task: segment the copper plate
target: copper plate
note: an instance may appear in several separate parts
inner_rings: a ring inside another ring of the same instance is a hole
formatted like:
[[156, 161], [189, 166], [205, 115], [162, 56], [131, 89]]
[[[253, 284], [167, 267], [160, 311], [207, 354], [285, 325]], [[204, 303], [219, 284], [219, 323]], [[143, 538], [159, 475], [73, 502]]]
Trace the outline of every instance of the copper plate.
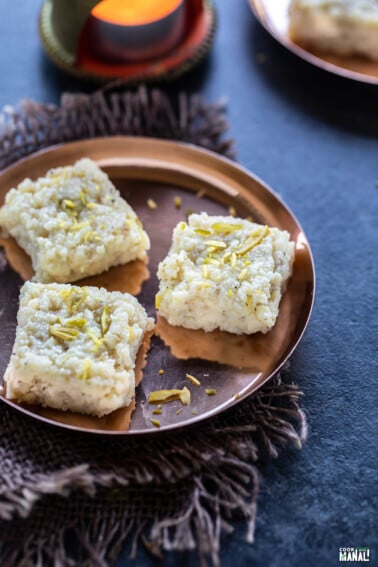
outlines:
[[[137, 390], [136, 409], [132, 417], [130, 430], [125, 432], [121, 419], [98, 420], [59, 412], [52, 413], [42, 409], [22, 407], [2, 397], [3, 401], [20, 411], [40, 420], [71, 429], [106, 434], [153, 434], [200, 422], [230, 408], [257, 390], [279, 370], [298, 344], [307, 325], [313, 305], [315, 281], [313, 261], [307, 239], [293, 214], [265, 184], [240, 166], [213, 153], [184, 144], [144, 138], [114, 137], [77, 142], [55, 147], [24, 159], [0, 173], [0, 205], [8, 190], [26, 177], [36, 178], [52, 167], [67, 165], [84, 156], [94, 159], [110, 176], [123, 195], [136, 210], [151, 238], [152, 245], [149, 256], [150, 278], [144, 282], [138, 297], [149, 313], [155, 317], [154, 298], [157, 288], [156, 267], [170, 247], [172, 229], [179, 221], [184, 219], [188, 209], [216, 214], [228, 214], [228, 208], [233, 205], [240, 216], [251, 216], [257, 221], [288, 230], [297, 248], [293, 274], [281, 304], [277, 324], [270, 333], [248, 336], [236, 336], [222, 332], [207, 333], [170, 327], [163, 319], [158, 322], [158, 329], [166, 344], [158, 337], [153, 337], [142, 381]], [[19, 288], [23, 280], [0, 256], [0, 339], [2, 346], [0, 357], [0, 374], [2, 378], [14, 343]], [[189, 406], [182, 407], [179, 401], [164, 405], [161, 416], [152, 415], [153, 407], [145, 402], [150, 391], [166, 388], [181, 388], [185, 385], [191, 390], [192, 401]], [[200, 387], [191, 384], [186, 378], [188, 372], [202, 381]], [[151, 210], [147, 205], [148, 198], [154, 199], [159, 207]], [[115, 274], [112, 289], [124, 287]], [[158, 430], [151, 423], [150, 418], [158, 418], [162, 426]], [[176, 196], [181, 196], [182, 206], [178, 210], [173, 203]], [[208, 388], [216, 389], [216, 395], [208, 396], [204, 391]]]
[[284, 46], [303, 59], [327, 71], [356, 81], [373, 84], [378, 84], [378, 63], [359, 57], [342, 57], [324, 53], [314, 53], [307, 50], [298, 45], [291, 40], [288, 34], [289, 20], [288, 13], [290, 0], [248, 0], [252, 10], [260, 22], [271, 35]]

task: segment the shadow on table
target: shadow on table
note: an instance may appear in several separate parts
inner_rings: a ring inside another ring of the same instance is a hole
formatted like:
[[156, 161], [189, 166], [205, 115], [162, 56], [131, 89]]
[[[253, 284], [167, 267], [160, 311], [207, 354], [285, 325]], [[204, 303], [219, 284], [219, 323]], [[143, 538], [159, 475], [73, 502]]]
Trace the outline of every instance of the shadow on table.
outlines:
[[[41, 52], [40, 67], [40, 74], [46, 87], [50, 92], [49, 100], [56, 100], [60, 98], [61, 93], [67, 92], [74, 93], [90, 93], [102, 87], [102, 84], [94, 81], [81, 79], [71, 75], [56, 66]], [[208, 79], [212, 66], [212, 56], [210, 51], [206, 58], [192, 70], [184, 74], [176, 80], [172, 82], [162, 82], [150, 85], [154, 87], [165, 90], [168, 94], [175, 95], [179, 92], [184, 91], [190, 93], [195, 93], [200, 92], [204, 83]], [[125, 88], [135, 89], [137, 87], [125, 85]]]

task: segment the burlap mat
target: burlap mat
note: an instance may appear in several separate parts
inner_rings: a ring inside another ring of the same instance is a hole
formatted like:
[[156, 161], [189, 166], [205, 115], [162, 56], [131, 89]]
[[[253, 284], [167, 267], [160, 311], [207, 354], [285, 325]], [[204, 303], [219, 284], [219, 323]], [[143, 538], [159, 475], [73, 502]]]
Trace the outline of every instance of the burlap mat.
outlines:
[[[108, 566], [114, 563], [124, 545], [129, 541], [132, 557], [141, 542], [153, 554], [159, 556], [165, 551], [198, 549], [201, 564], [218, 565], [222, 535], [232, 531], [233, 518], [244, 516], [246, 521], [246, 540], [253, 542], [259, 479], [258, 464], [263, 460], [277, 457], [280, 448], [292, 445], [299, 449], [306, 436], [306, 420], [299, 404], [301, 392], [290, 381], [290, 370], [285, 370], [254, 396], [226, 414], [187, 431], [140, 441], [127, 438], [106, 439], [62, 430], [36, 422], [1, 403], [0, 410], [0, 561], [1, 567], [48, 566]], [[19, 110], [6, 108], [0, 119], [0, 169], [34, 151], [53, 144], [89, 137], [117, 134], [154, 136], [191, 142], [227, 155], [232, 155], [232, 142], [222, 139], [227, 127], [222, 104], [207, 105], [199, 97], [182, 95], [170, 102], [160, 91], [147, 91], [142, 88], [136, 92], [100, 92], [90, 95], [63, 95], [60, 107], [24, 101]]]

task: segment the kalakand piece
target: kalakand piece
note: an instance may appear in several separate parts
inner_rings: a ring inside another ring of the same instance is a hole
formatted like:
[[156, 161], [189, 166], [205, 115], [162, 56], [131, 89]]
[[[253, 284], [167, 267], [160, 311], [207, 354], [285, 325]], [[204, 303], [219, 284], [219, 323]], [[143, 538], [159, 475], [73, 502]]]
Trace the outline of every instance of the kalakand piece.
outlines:
[[311, 49], [342, 56], [359, 55], [374, 60], [378, 60], [378, 0], [292, 0], [289, 11], [290, 18], [289, 33], [293, 41]]
[[181, 222], [175, 227], [170, 251], [158, 267], [159, 291], [156, 297], [156, 306], [160, 313], [171, 325], [208, 331], [218, 329], [238, 334], [248, 334], [269, 331], [275, 324], [284, 287], [291, 273], [294, 256], [294, 245], [290, 240], [288, 232], [229, 216], [209, 216], [205, 213], [190, 215], [188, 223]]
[[34, 280], [45, 283], [54, 282], [72, 282], [85, 277], [103, 272], [113, 266], [124, 264], [136, 259], [145, 259], [150, 245], [149, 239], [133, 209], [121, 196], [108, 177], [91, 159], [83, 158], [71, 166], [52, 169], [43, 177], [34, 182], [28, 178], [6, 194], [5, 204], [0, 210], [0, 226], [6, 229], [22, 248], [30, 255], [35, 273]]
[[26, 282], [21, 290], [15, 343], [9, 364], [4, 377], [7, 398], [30, 404], [36, 404], [61, 410], [68, 410], [101, 417], [119, 408], [129, 406], [135, 394], [135, 367], [137, 355], [146, 335], [154, 328], [154, 320], [148, 317], [144, 309], [135, 297], [118, 292], [108, 292], [104, 288], [72, 286], [68, 284], [45, 284]]

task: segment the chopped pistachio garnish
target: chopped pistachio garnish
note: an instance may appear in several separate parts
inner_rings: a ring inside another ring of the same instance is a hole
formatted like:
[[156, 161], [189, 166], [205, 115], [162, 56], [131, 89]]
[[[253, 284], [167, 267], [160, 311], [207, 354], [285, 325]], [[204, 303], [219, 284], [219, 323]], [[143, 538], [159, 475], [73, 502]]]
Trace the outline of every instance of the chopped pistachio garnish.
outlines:
[[67, 320], [63, 323], [67, 326], [72, 327], [76, 327], [81, 328], [85, 326], [87, 322], [86, 321], [84, 318], [74, 318], [72, 319]]
[[99, 237], [96, 231], [90, 230], [86, 232], [84, 236], [84, 242], [86, 242], [91, 238], [95, 239], [93, 240], [98, 240], [98, 239], [102, 240], [101, 237]]
[[63, 326], [54, 326], [50, 325], [49, 330], [50, 334], [56, 338], [65, 341], [67, 341], [75, 339], [79, 334], [79, 330], [77, 329], [72, 328]]
[[86, 358], [83, 363], [82, 371], [78, 376], [79, 379], [83, 380], [87, 380], [90, 376], [90, 372], [92, 367], [92, 363], [91, 360]]
[[178, 226], [180, 230], [185, 230], [185, 229], [187, 225], [184, 221], [181, 221]]
[[237, 254], [239, 255], [243, 255], [245, 254], [255, 247], [260, 244], [265, 237], [269, 234], [270, 230], [268, 226], [266, 226], [262, 228], [264, 229], [259, 229], [259, 231], [256, 231], [251, 235], [256, 237], [252, 242], [249, 238], [249, 242], [248, 239], [246, 244], [244, 243], [237, 248]]
[[161, 304], [162, 299], [161, 295], [157, 294], [155, 298], [155, 308], [158, 309], [159, 309], [159, 308]]
[[194, 229], [194, 232], [202, 236], [206, 236], [211, 235], [211, 231], [204, 229]]
[[194, 385], [198, 387], [202, 384], [201, 383], [196, 377], [192, 375], [187, 373], [186, 376], [187, 379]]
[[98, 203], [92, 202], [88, 202], [87, 204], [86, 202], [86, 206], [88, 209], [92, 209], [98, 206]]
[[76, 207], [75, 203], [71, 200], [67, 199], [64, 199], [63, 202], [64, 207], [71, 209], [75, 209]]
[[157, 207], [157, 203], [151, 198], [150, 197], [147, 201], [147, 206], [151, 209], [156, 209]]
[[231, 298], [233, 296], [233, 292], [230, 288], [227, 293], [228, 298]]
[[129, 327], [129, 339], [131, 343], [134, 340], [135, 336], [134, 330], [132, 326], [130, 324]]
[[213, 258], [209, 258], [208, 261], [208, 263], [213, 265], [218, 266], [220, 265], [220, 261]]
[[237, 212], [235, 208], [236, 207], [230, 206], [229, 209], [229, 213], [232, 217], [236, 217], [237, 216]]
[[231, 266], [234, 267], [236, 266], [237, 257], [235, 252], [232, 252], [231, 257]]
[[148, 403], [153, 404], [160, 403], [164, 404], [175, 400], [179, 400], [184, 405], [190, 404], [190, 392], [185, 386], [182, 390], [178, 389], [164, 390], [160, 390], [154, 391], [149, 393]]
[[100, 319], [101, 327], [102, 334], [105, 335], [110, 327], [111, 321], [110, 311], [109, 307], [105, 305], [103, 308]]
[[209, 277], [208, 276], [208, 266], [205, 264], [203, 264], [201, 269], [202, 273], [202, 277], [205, 278]]
[[164, 374], [164, 370], [162, 369], [161, 368], [158, 372], [159, 375], [163, 375]]
[[240, 393], [236, 393], [238, 394], [235, 394], [234, 398], [235, 400], [239, 400], [241, 396]]
[[73, 231], [78, 231], [82, 229], [83, 228], [91, 226], [89, 225], [91, 224], [87, 221], [84, 221], [80, 223], [76, 223], [71, 226], [70, 230]]
[[206, 246], [210, 246], [216, 248], [223, 248], [223, 249], [227, 247], [226, 243], [221, 241], [213, 240], [209, 240], [205, 242]]
[[65, 289], [60, 291], [60, 295], [67, 305], [68, 309], [72, 312], [76, 312], [87, 297], [88, 293], [86, 287], [82, 287], [73, 286], [69, 290]]
[[183, 408], [180, 408], [176, 410], [176, 415], [178, 415], [182, 413], [183, 412]]
[[198, 415], [199, 411], [198, 413], [198, 410], [193, 409], [192, 412], [193, 415]]
[[238, 224], [234, 224], [222, 222], [219, 222], [212, 224], [212, 228], [215, 232], [220, 233], [228, 233], [243, 229], [242, 228], [242, 225]]
[[151, 422], [155, 427], [160, 428], [161, 424], [159, 420], [155, 419], [150, 419]]
[[182, 201], [181, 197], [177, 196], [175, 196], [174, 199], [174, 204], [177, 209], [180, 209], [182, 205]]
[[225, 263], [230, 259], [232, 254], [229, 251], [225, 253], [222, 259], [222, 262]]
[[104, 342], [104, 338], [102, 337], [98, 337], [89, 329], [87, 329], [86, 332], [87, 336], [92, 340], [94, 344], [93, 348], [93, 352], [96, 353], [97, 353], [100, 348], [103, 344]]
[[87, 201], [86, 196], [84, 191], [82, 191], [79, 193], [79, 197], [81, 202], [84, 207], [87, 205]]
[[247, 268], [243, 268], [245, 269], [242, 269], [238, 276], [238, 280], [241, 281], [243, 281], [245, 278], [247, 274]]
[[211, 396], [213, 396], [217, 394], [217, 390], [215, 389], [205, 389], [205, 391], [206, 395]]
[[154, 409], [152, 412], [153, 415], [161, 415], [162, 413], [162, 409], [158, 408], [159, 409]]

